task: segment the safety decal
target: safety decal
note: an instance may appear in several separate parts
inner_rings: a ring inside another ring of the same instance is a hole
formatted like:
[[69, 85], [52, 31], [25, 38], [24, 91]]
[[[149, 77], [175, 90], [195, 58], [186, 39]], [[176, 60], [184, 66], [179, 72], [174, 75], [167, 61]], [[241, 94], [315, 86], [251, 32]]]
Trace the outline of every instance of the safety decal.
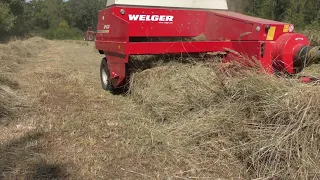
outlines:
[[129, 21], [145, 21], [156, 22], [168, 24], [172, 24], [174, 20], [174, 16], [168, 15], [145, 15], [133, 14], [129, 14]]
[[269, 29], [267, 36], [267, 40], [274, 40], [274, 39], [276, 28], [277, 27], [273, 26]]
[[284, 33], [289, 32], [289, 26], [291, 25], [284, 25], [283, 32], [286, 32]]
[[98, 30], [97, 33], [109, 33], [109, 30]]

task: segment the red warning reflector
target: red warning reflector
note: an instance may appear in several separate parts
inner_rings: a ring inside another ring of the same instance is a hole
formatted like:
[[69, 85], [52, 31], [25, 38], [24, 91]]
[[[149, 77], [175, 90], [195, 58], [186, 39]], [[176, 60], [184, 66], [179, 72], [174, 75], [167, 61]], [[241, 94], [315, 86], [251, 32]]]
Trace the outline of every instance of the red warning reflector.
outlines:
[[293, 32], [294, 30], [294, 25], [291, 24], [289, 27], [289, 32]]
[[306, 78], [302, 78], [301, 77], [300, 82], [305, 83], [309, 83], [313, 81], [308, 77], [304, 77]]

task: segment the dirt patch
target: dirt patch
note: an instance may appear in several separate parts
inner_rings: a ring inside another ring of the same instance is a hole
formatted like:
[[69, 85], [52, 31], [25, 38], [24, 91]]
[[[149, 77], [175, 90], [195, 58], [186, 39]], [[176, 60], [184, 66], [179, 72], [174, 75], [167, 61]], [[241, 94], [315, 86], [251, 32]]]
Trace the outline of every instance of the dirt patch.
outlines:
[[3, 85], [9, 86], [9, 87], [13, 89], [17, 89], [19, 88], [19, 84], [17, 80], [14, 79], [14, 77], [9, 77], [11, 76], [7, 75], [3, 74], [5, 75], [0, 75], [0, 84]]

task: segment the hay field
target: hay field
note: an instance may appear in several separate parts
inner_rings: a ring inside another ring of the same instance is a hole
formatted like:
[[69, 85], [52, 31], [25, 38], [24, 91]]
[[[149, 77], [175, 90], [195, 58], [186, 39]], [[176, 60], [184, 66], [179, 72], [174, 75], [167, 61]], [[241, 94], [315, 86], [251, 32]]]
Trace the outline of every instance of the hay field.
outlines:
[[[253, 72], [237, 71], [228, 67], [228, 73], [222, 74], [218, 65], [211, 62], [201, 62], [193, 64], [175, 62], [161, 63], [153, 68], [135, 73], [131, 83], [130, 94], [114, 95], [102, 91], [99, 76], [99, 67], [102, 56], [94, 50], [93, 43], [77, 41], [51, 41], [38, 38], [34, 38], [24, 41], [15, 41], [0, 46], [0, 179], [320, 179], [320, 103], [319, 86], [311, 84], [302, 84], [294, 79], [278, 78]], [[320, 75], [320, 65], [315, 65], [307, 69], [306, 73], [313, 75]]]

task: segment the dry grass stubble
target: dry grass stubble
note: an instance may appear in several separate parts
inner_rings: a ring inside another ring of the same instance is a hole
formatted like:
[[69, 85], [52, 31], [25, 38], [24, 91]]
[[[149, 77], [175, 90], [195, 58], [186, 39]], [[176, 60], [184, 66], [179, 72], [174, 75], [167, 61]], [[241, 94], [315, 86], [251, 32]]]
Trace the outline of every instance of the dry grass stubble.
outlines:
[[21, 90], [19, 74], [27, 65], [30, 60], [37, 57], [41, 52], [47, 48], [47, 41], [40, 38], [32, 38], [26, 41], [13, 41], [7, 44], [0, 44], [0, 112], [0, 179], [21, 179], [25, 178], [38, 179], [51, 179], [56, 177], [55, 175], [59, 170], [58, 168], [45, 161], [43, 148], [43, 133], [37, 126], [35, 122], [41, 117], [35, 117], [34, 113], [34, 109], [31, 101], [23, 96], [23, 90]]
[[[44, 46], [50, 47], [37, 56], [31, 56], [32, 63], [25, 62], [22, 70], [17, 66], [15, 71], [9, 72], [18, 77], [19, 91], [23, 89], [25, 98], [31, 102], [33, 110], [19, 117], [19, 123], [13, 123], [6, 127], [1, 127], [1, 162], [0, 169], [8, 179], [16, 179], [26, 177], [45, 179], [171, 179], [247, 179], [273, 177], [281, 179], [302, 179], [319, 178], [319, 146], [319, 103], [318, 86], [304, 85], [295, 82], [262, 74], [229, 71], [233, 77], [221, 74], [216, 65], [205, 63], [189, 64], [173, 63], [160, 65], [156, 63], [158, 67], [136, 73], [133, 77], [131, 93], [129, 96], [113, 96], [101, 90], [98, 73], [101, 56], [86, 44], [57, 41], [46, 41]], [[7, 86], [15, 87], [6, 82]]]

